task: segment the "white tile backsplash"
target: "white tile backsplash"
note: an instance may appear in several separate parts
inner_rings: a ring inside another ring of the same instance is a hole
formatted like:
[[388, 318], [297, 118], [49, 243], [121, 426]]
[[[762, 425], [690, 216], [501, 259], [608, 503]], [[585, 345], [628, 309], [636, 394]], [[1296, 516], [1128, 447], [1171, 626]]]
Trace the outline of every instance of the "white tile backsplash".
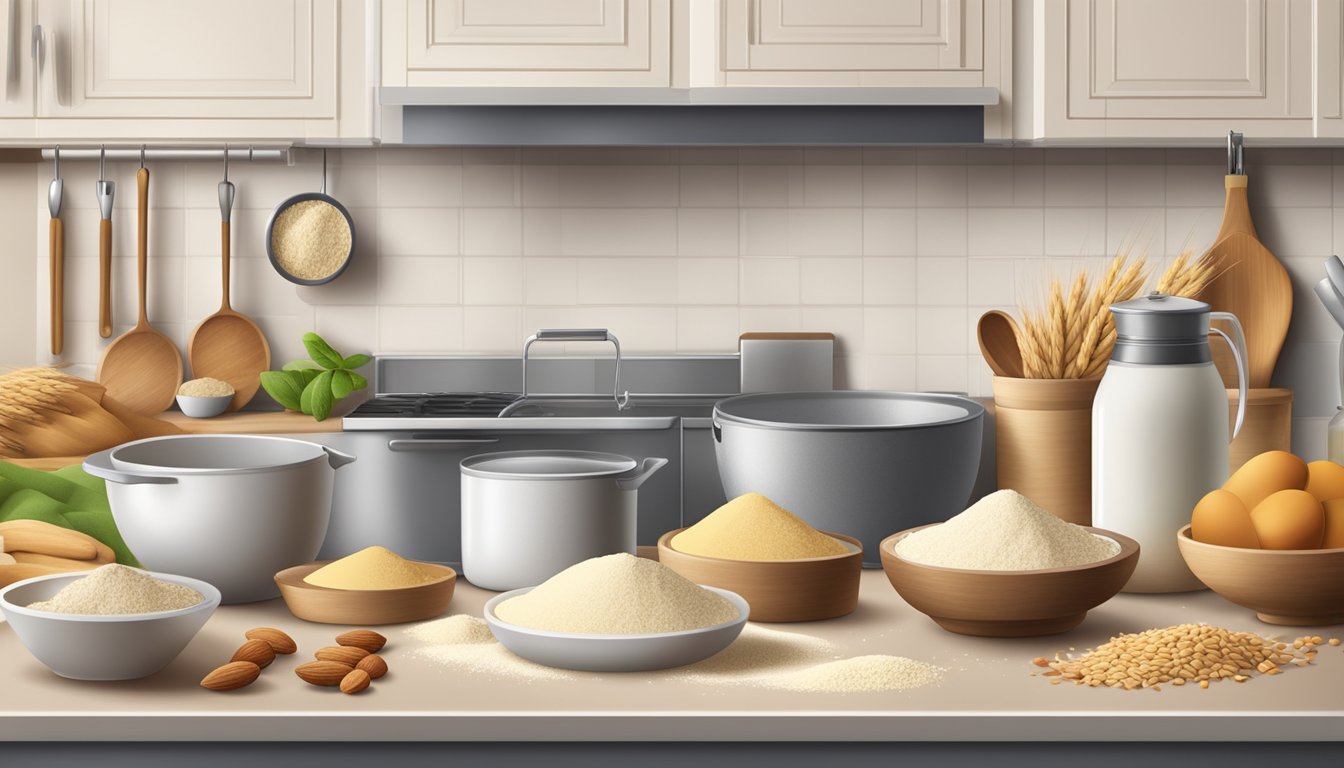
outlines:
[[[995, 149], [518, 149], [347, 149], [330, 154], [328, 188], [352, 210], [357, 230], [356, 261], [340, 279], [326, 286], [296, 287], [277, 276], [266, 259], [265, 230], [277, 202], [321, 185], [321, 153], [297, 152], [295, 166], [234, 164], [229, 173], [239, 190], [233, 217], [232, 297], [236, 307], [255, 316], [270, 336], [277, 364], [302, 353], [298, 335], [314, 327], [342, 348], [385, 353], [516, 353], [524, 334], [544, 325], [609, 326], [632, 354], [731, 352], [743, 331], [829, 330], [838, 334], [837, 380], [853, 386], [964, 390], [988, 395], [990, 376], [975, 347], [974, 325], [982, 311], [1040, 298], [1048, 278], [1102, 265], [1120, 245], [1132, 245], [1158, 263], [1185, 249], [1203, 252], [1220, 226], [1224, 195], [1222, 153], [1198, 150]], [[1295, 317], [1275, 383], [1296, 389], [1296, 427], [1319, 432], [1339, 402], [1336, 354], [1340, 331], [1311, 293], [1326, 255], [1344, 250], [1344, 153], [1308, 149], [1255, 153], [1249, 165], [1252, 210], [1260, 237], [1283, 261], [1294, 279]], [[205, 164], [160, 164], [152, 169], [149, 307], [154, 322], [182, 338], [219, 305], [219, 216], [215, 191], [219, 169]], [[66, 195], [68, 363], [90, 372], [106, 342], [96, 337], [97, 204], [91, 192]], [[121, 185], [115, 217], [117, 326], [134, 322], [135, 164], [115, 163], [107, 171]], [[38, 359], [45, 360], [46, 261], [37, 256]], [[62, 169], [67, 189], [92, 189], [96, 166], [74, 163]], [[33, 220], [40, 243], [46, 239], [45, 176], [38, 173]]]

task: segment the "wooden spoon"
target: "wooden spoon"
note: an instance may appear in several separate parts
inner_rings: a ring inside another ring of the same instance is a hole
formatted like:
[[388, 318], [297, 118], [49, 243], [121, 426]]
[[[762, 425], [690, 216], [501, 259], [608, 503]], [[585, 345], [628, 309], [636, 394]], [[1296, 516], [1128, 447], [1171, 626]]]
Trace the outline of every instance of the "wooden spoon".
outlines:
[[[1210, 304], [1214, 310], [1231, 312], [1237, 316], [1244, 328], [1248, 355], [1249, 387], [1268, 387], [1290, 324], [1293, 301], [1291, 281], [1284, 267], [1258, 239], [1249, 211], [1247, 195], [1247, 175], [1227, 175], [1225, 179], [1226, 199], [1223, 222], [1210, 252], [1216, 263], [1214, 279], [1198, 298]], [[1224, 343], [1213, 346], [1214, 358], [1228, 386], [1235, 387], [1236, 374], [1230, 351]]]
[[983, 314], [979, 321], [977, 328], [978, 340], [983, 357], [997, 376], [1016, 378], [1024, 378], [1024, 368], [1018, 340], [1018, 331], [1013, 317], [999, 310], [991, 310]]
[[234, 387], [235, 394], [227, 410], [235, 411], [246, 405], [255, 395], [260, 385], [259, 374], [270, 369], [270, 350], [263, 331], [249, 318], [230, 307], [230, 217], [234, 196], [234, 185], [227, 180], [227, 153], [226, 149], [225, 179], [218, 186], [221, 213], [222, 265], [222, 302], [220, 310], [204, 320], [193, 330], [188, 343], [188, 358], [194, 376], [221, 379]]
[[138, 173], [138, 261], [139, 315], [137, 324], [115, 340], [105, 349], [97, 370], [96, 378], [106, 389], [106, 397], [138, 414], [155, 415], [171, 407], [183, 378], [182, 358], [176, 346], [167, 336], [151, 327], [147, 318], [147, 235], [149, 171], [142, 165]]

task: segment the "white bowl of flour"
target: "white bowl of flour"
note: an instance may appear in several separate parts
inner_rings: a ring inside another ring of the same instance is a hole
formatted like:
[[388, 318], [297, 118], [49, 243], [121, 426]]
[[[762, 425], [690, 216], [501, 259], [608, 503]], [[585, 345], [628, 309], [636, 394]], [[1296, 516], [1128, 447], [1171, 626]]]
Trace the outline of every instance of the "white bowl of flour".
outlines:
[[[220, 591], [204, 581], [170, 574], [149, 572], [111, 564], [92, 571], [49, 575], [21, 581], [0, 590], [0, 611], [29, 652], [59, 676], [80, 680], [125, 680], [146, 677], [163, 669], [181, 653], [221, 603]], [[199, 600], [181, 599], [187, 589], [199, 595]], [[82, 586], [76, 582], [96, 576]], [[108, 613], [108, 606], [124, 613]]]

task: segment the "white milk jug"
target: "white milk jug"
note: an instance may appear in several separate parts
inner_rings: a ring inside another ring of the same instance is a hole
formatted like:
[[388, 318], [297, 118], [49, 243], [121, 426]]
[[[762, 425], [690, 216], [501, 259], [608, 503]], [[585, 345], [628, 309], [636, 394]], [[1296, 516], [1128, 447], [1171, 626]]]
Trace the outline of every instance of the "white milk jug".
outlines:
[[[1092, 525], [1127, 535], [1140, 543], [1139, 565], [1123, 591], [1148, 593], [1188, 591], [1204, 588], [1186, 566], [1177, 546], [1176, 532], [1190, 521], [1193, 508], [1206, 493], [1222, 486], [1229, 474], [1228, 396], [1210, 355], [1208, 333], [1219, 333], [1232, 345], [1237, 365], [1240, 394], [1233, 438], [1244, 420], [1248, 378], [1244, 337], [1239, 320], [1230, 313], [1212, 312], [1208, 303], [1156, 293], [1111, 306], [1116, 326], [1116, 345], [1094, 400], [1092, 415]], [[1210, 325], [1210, 319], [1227, 320], [1232, 327], [1232, 338]]]

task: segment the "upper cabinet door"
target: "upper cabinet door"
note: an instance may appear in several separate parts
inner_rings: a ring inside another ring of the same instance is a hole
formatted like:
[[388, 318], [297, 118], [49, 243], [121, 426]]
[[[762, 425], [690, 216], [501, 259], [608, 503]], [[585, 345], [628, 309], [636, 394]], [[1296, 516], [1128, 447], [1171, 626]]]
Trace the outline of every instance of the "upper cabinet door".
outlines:
[[671, 55], [672, 21], [670, 0], [398, 0], [384, 4], [383, 85], [396, 86], [496, 85], [513, 86], [671, 86]]
[[1318, 0], [1315, 5], [1317, 111], [1316, 116], [1316, 136], [1335, 138], [1344, 137], [1344, 3], [1340, 0]]
[[1045, 125], [1036, 127], [1037, 134], [1052, 138], [1069, 136], [1158, 138], [1217, 137], [1231, 128], [1266, 137], [1312, 136], [1313, 92], [1313, 0], [1069, 0], [1068, 5], [1044, 5], [1043, 66], [1033, 73], [1046, 102]]
[[248, 120], [333, 120], [338, 117], [338, 0], [61, 0], [42, 5], [42, 22], [49, 37], [49, 56], [37, 99], [39, 118], [106, 118]]
[[981, 70], [984, 32], [982, 0], [754, 0], [724, 0], [725, 71], [730, 72], [928, 72]]

